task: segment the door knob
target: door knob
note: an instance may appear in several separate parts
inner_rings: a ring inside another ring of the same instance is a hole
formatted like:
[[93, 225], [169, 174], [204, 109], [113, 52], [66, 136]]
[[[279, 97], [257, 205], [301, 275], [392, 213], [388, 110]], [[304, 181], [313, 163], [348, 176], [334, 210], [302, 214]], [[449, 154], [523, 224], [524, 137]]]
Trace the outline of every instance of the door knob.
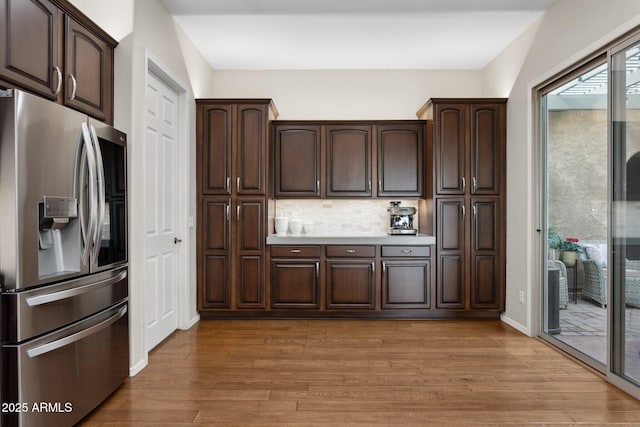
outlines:
[[174, 237], [174, 244], [177, 244], [182, 242], [182, 239], [180, 239], [176, 237]]

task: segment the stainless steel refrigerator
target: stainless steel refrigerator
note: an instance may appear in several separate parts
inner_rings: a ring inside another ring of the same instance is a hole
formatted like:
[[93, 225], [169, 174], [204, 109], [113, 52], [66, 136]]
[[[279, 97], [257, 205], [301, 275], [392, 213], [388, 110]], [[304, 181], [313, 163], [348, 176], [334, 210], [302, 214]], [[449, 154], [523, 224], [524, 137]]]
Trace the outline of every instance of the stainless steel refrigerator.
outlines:
[[86, 415], [113, 392], [128, 376], [129, 357], [128, 328], [126, 135], [85, 115], [54, 103], [17, 90], [9, 90], [0, 95], [0, 286], [1, 322], [2, 426], [70, 426]]

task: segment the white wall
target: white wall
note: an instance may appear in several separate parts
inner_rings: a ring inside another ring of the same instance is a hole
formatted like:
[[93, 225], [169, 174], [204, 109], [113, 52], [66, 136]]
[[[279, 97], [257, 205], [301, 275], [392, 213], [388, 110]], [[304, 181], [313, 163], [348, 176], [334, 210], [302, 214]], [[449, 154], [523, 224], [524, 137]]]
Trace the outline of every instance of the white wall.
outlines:
[[[640, 23], [640, 3], [636, 0], [559, 0], [544, 16], [538, 27], [530, 48], [510, 92], [507, 113], [507, 294], [504, 320], [526, 333], [536, 334], [539, 323], [539, 278], [538, 267], [539, 237], [536, 231], [539, 227], [537, 215], [539, 208], [536, 191], [538, 176], [534, 168], [537, 148], [532, 139], [533, 126], [532, 117], [532, 88], [595, 50], [613, 40]], [[505, 73], [498, 64], [517, 63], [517, 52], [507, 49], [486, 68], [483, 77], [484, 82], [499, 82]], [[522, 290], [526, 296], [526, 304], [519, 304], [519, 294]]]
[[85, 0], [68, 0], [75, 6], [117, 41], [121, 40], [133, 31], [134, 6], [134, 2], [130, 0], [111, 0], [107, 1]]
[[[134, 375], [148, 363], [144, 344], [145, 319], [144, 314], [144, 203], [144, 160], [143, 155], [146, 69], [146, 54], [150, 55], [161, 64], [168, 74], [183, 85], [187, 92], [189, 166], [188, 175], [188, 216], [196, 217], [195, 177], [195, 115], [194, 88], [206, 92], [212, 81], [210, 68], [191, 43], [174, 24], [173, 20], [159, 0], [126, 0], [125, 4], [133, 7], [131, 32], [122, 39], [115, 51], [115, 102], [114, 125], [128, 134], [129, 198], [129, 250], [130, 272], [129, 280], [130, 296], [130, 370]], [[189, 252], [188, 293], [190, 311], [181, 315], [181, 326], [186, 327], [198, 318], [196, 307], [196, 281], [195, 246], [196, 238], [195, 229], [188, 230], [188, 235], [183, 237], [183, 247]], [[74, 0], [75, 5], [107, 31], [117, 25], [120, 15], [112, 2], [98, 2], [86, 0]], [[105, 3], [101, 9], [96, 3]], [[126, 7], [121, 11], [126, 14]]]
[[416, 119], [416, 113], [429, 97], [473, 97], [482, 95], [482, 73], [478, 71], [341, 70], [307, 71], [219, 71], [213, 71], [213, 83], [210, 97], [250, 98], [272, 98], [280, 114], [279, 119]]

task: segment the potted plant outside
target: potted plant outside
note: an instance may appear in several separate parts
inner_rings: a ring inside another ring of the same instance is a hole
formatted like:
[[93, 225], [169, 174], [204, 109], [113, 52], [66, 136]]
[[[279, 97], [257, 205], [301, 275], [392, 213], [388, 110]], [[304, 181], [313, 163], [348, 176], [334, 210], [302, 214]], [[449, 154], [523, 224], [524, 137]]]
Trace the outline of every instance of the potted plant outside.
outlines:
[[578, 254], [583, 252], [582, 246], [578, 243], [580, 239], [569, 237], [564, 240], [560, 245], [560, 249], [562, 252], [561, 259], [564, 264], [568, 267], [574, 267], [578, 258]]
[[562, 240], [559, 234], [555, 230], [555, 226], [550, 226], [548, 229], [548, 259], [553, 260], [558, 259], [558, 254]]

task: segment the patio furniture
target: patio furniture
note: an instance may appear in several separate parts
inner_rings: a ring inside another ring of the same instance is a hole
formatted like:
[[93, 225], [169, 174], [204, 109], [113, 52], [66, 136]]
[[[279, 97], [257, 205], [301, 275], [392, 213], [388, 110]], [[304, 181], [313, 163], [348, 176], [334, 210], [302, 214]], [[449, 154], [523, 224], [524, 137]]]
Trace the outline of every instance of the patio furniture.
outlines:
[[565, 264], [559, 260], [548, 260], [548, 268], [556, 268], [560, 270], [559, 277], [559, 298], [558, 302], [559, 308], [563, 309], [567, 308], [569, 298], [568, 297], [567, 272]]
[[[584, 269], [582, 288], [582, 298], [591, 300], [599, 304], [603, 307], [607, 305], [606, 268], [601, 267], [595, 260], [582, 260], [581, 262]], [[626, 260], [625, 281], [625, 305], [640, 308], [640, 260]]]

